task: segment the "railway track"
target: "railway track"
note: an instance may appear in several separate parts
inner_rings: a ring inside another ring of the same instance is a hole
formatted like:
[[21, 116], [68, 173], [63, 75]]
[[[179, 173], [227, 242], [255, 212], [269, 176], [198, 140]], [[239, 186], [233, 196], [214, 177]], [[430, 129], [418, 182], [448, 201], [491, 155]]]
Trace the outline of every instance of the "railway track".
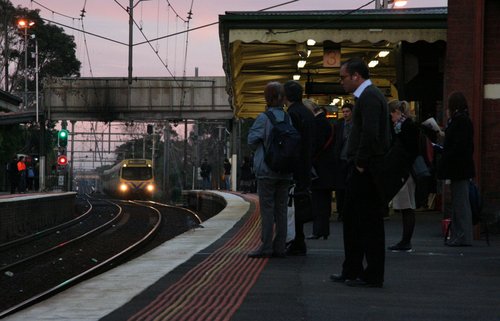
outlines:
[[[133, 201], [121, 202], [115, 202], [104, 200], [88, 199], [89, 209], [85, 214], [85, 218], [48, 231], [43, 231], [36, 235], [0, 246], [0, 254], [1, 260], [0, 273], [0, 318], [19, 310], [40, 300], [50, 296], [99, 272], [109, 268], [130, 256], [141, 247], [152, 239], [159, 232], [162, 222], [162, 213], [152, 205]], [[108, 207], [102, 204], [108, 202]]]

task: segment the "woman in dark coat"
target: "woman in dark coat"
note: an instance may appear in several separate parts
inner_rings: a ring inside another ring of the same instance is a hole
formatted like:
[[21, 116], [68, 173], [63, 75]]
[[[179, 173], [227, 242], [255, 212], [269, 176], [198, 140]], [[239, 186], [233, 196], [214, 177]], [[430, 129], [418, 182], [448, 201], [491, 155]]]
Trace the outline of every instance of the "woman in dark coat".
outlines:
[[438, 170], [437, 175], [439, 179], [443, 179], [450, 180], [450, 186], [452, 206], [451, 225], [451, 233], [450, 240], [445, 244], [449, 246], [468, 246], [472, 245], [473, 234], [472, 221], [472, 215], [469, 198], [469, 180], [475, 176], [475, 170], [473, 158], [473, 125], [468, 113], [468, 106], [465, 96], [460, 92], [452, 92], [448, 98], [447, 116], [449, 117], [445, 131], [445, 137], [441, 159], [438, 165]]
[[314, 129], [312, 151], [313, 174], [311, 187], [312, 193], [313, 234], [307, 237], [309, 239], [317, 239], [322, 238], [326, 240], [330, 233], [330, 218], [332, 210], [332, 195], [334, 184], [334, 156], [333, 152], [334, 142], [334, 129], [326, 117], [326, 110], [318, 106], [310, 100], [303, 100], [305, 106], [312, 110], [315, 116], [314, 121]]
[[[408, 102], [404, 101], [395, 100], [388, 103], [393, 125], [394, 144], [401, 144], [408, 161], [405, 167], [412, 164], [418, 154], [419, 134], [418, 128], [411, 118]], [[415, 223], [415, 207], [416, 209], [415, 195], [416, 183], [411, 171], [405, 175], [408, 177], [404, 184], [392, 200], [392, 206], [394, 210], [401, 212], [403, 231], [401, 240], [397, 243], [388, 247], [389, 250], [396, 251], [408, 251], [412, 249], [411, 240], [413, 234]]]

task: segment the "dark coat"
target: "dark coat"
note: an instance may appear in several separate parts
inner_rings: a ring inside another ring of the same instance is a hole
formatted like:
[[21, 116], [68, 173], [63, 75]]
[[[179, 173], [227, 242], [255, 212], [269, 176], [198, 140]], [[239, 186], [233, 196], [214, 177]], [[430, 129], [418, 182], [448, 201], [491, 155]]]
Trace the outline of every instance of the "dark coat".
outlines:
[[327, 120], [325, 113], [316, 114], [314, 121], [314, 128], [313, 151], [312, 153], [313, 157], [312, 163], [318, 177], [312, 181], [312, 189], [317, 190], [321, 189], [332, 190], [334, 186], [335, 173], [334, 168], [334, 139], [335, 134], [333, 125]]
[[251, 180], [253, 179], [253, 175], [251, 165], [249, 162], [243, 162], [242, 166], [240, 167], [241, 173], [240, 179], [243, 180]]
[[335, 125], [335, 132], [334, 155], [334, 169], [335, 173], [334, 178], [335, 178], [334, 187], [335, 190], [342, 190], [346, 188], [346, 185], [348, 173], [348, 165], [347, 160], [341, 160], [341, 153], [343, 148], [347, 143], [349, 137], [344, 137], [345, 119], [340, 119]]
[[372, 84], [364, 89], [361, 95], [356, 101], [352, 115], [353, 127], [348, 142], [348, 157], [355, 165], [366, 169], [373, 170], [380, 165], [381, 160], [389, 148], [390, 142], [390, 124], [388, 108], [386, 99], [380, 90]]
[[463, 112], [461, 113], [456, 113], [449, 119], [448, 124], [445, 130], [445, 140], [444, 140], [442, 156], [438, 164], [437, 178], [444, 179], [461, 180], [473, 178], [475, 175], [475, 170], [473, 158], [473, 152], [474, 148], [473, 143], [473, 126], [468, 114]]
[[392, 145], [388, 153], [384, 158], [383, 171], [383, 180], [385, 195], [385, 200], [388, 202], [394, 197], [404, 184], [408, 178], [413, 164], [418, 153], [419, 147], [419, 130], [415, 123], [409, 118], [402, 123], [401, 132], [397, 134], [393, 133]]
[[294, 102], [289, 107], [287, 111], [292, 121], [293, 126], [297, 129], [301, 136], [300, 151], [300, 158], [294, 171], [293, 175], [296, 185], [295, 190], [296, 192], [300, 191], [309, 190], [311, 186], [312, 149], [314, 116], [310, 110], [300, 102]]

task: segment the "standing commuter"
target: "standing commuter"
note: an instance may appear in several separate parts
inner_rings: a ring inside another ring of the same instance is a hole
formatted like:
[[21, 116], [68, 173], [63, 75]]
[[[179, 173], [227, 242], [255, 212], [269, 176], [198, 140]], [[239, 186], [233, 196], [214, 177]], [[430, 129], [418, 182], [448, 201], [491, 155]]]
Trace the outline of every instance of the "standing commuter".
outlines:
[[448, 101], [447, 116], [449, 117], [445, 131], [445, 136], [441, 160], [438, 164], [438, 179], [450, 179], [450, 186], [452, 207], [450, 240], [445, 244], [448, 246], [468, 246], [472, 245], [473, 236], [472, 219], [472, 215], [469, 197], [469, 180], [475, 176], [475, 170], [473, 158], [473, 125], [468, 112], [468, 105], [465, 96], [460, 92], [454, 92], [449, 95]]
[[314, 131], [312, 159], [313, 171], [317, 177], [313, 176], [311, 185], [312, 199], [313, 233], [306, 239], [317, 239], [322, 238], [326, 240], [330, 233], [330, 218], [332, 210], [332, 193], [335, 179], [334, 162], [334, 127], [328, 120], [326, 116], [327, 112], [324, 107], [320, 107], [309, 99], [305, 99], [302, 103], [314, 113]]
[[[349, 137], [347, 150], [349, 173], [347, 183], [343, 222], [344, 242], [345, 257], [341, 274], [334, 274], [329, 277], [335, 282], [345, 282], [346, 285], [358, 287], [382, 287], [384, 280], [385, 250], [384, 214], [387, 206], [384, 201], [383, 192], [379, 185], [383, 156], [387, 153], [390, 143], [390, 128], [388, 108], [386, 100], [381, 91], [373, 85], [370, 79], [368, 66], [362, 59], [352, 58], [341, 64], [340, 71], [340, 82], [347, 93], [353, 93], [356, 102], [353, 111], [353, 127]], [[366, 268], [362, 264], [366, 258]]]
[[[394, 144], [401, 144], [405, 155], [398, 164], [402, 166], [404, 161], [408, 162], [407, 166], [400, 167], [410, 168], [414, 161], [418, 153], [419, 143], [419, 133], [418, 128], [413, 121], [410, 114], [409, 105], [406, 101], [393, 100], [388, 104], [391, 117], [393, 124]], [[412, 170], [404, 176], [409, 177], [404, 184], [392, 200], [392, 206], [394, 210], [401, 212], [403, 231], [401, 240], [397, 243], [388, 247], [389, 250], [396, 251], [408, 251], [412, 249], [411, 240], [415, 225], [415, 213], [416, 203], [415, 199], [416, 179]]]
[[19, 180], [19, 175], [17, 165], [18, 160], [16, 155], [15, 154], [13, 158], [8, 165], [8, 174], [10, 185], [10, 193], [13, 194], [15, 193], [18, 186]]
[[18, 188], [20, 193], [25, 193], [26, 191], [26, 166], [24, 158], [24, 156], [20, 156], [18, 161], [17, 164], [18, 175], [19, 179], [19, 183]]
[[204, 158], [200, 167], [200, 174], [202, 178], [202, 189], [210, 189], [211, 187], [211, 179], [210, 181], [211, 173], [211, 167], [206, 158], [205, 159]]
[[229, 158], [225, 158], [223, 163], [224, 179], [225, 189], [229, 191], [230, 189], [231, 191], [231, 165], [228, 159]]
[[250, 160], [248, 156], [245, 156], [242, 164], [240, 167], [241, 174], [240, 179], [240, 187], [243, 193], [250, 193], [251, 191], [251, 187], [253, 178], [252, 167]]
[[[261, 221], [261, 238], [262, 244], [257, 250], [247, 255], [251, 258], [284, 257], [286, 248], [287, 222], [287, 212], [288, 190], [292, 178], [292, 174], [282, 174], [275, 172], [268, 167], [264, 160], [265, 150], [270, 144], [270, 134], [273, 125], [271, 121], [265, 113], [261, 113], [256, 119], [249, 131], [247, 140], [250, 147], [255, 151], [253, 164], [254, 168], [254, 172], [257, 179], [257, 191], [259, 198], [259, 202]], [[271, 82], [266, 85], [264, 92], [266, 103], [266, 110], [273, 113], [277, 122], [284, 121], [286, 113], [283, 109], [283, 86], [278, 82]], [[273, 227], [275, 224], [275, 235], [273, 240]]]
[[342, 221], [347, 177], [348, 168], [347, 153], [347, 143], [352, 127], [352, 111], [353, 105], [349, 103], [345, 103], [342, 107], [343, 118], [339, 120], [335, 127], [336, 128], [334, 149], [335, 173], [335, 195], [338, 217], [338, 221]]
[[304, 231], [304, 223], [312, 219], [311, 186], [312, 148], [314, 115], [302, 102], [303, 89], [299, 82], [293, 81], [288, 81], [284, 84], [285, 98], [285, 103], [288, 108], [288, 112], [291, 118], [293, 125], [301, 135], [300, 148], [300, 158], [294, 170], [293, 177], [295, 182], [294, 195], [295, 217], [295, 239], [292, 241], [287, 250], [287, 255], [304, 256], [307, 252]]

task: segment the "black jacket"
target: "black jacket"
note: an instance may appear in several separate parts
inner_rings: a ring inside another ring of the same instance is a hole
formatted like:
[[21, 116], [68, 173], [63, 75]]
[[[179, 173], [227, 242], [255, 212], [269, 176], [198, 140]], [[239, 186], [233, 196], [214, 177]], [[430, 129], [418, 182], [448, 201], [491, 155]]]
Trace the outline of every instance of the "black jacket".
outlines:
[[312, 163], [318, 177], [312, 180], [312, 190], [321, 189], [332, 190], [334, 186], [335, 171], [334, 170], [334, 149], [335, 133], [333, 125], [327, 120], [325, 112], [319, 114], [314, 117], [314, 134], [312, 158]]
[[474, 148], [473, 143], [473, 126], [468, 114], [463, 112], [461, 113], [456, 113], [449, 119], [447, 127], [445, 130], [445, 140], [444, 140], [442, 156], [438, 164], [437, 177], [441, 179], [449, 179], [460, 180], [473, 178], [475, 175], [475, 170], [473, 158], [473, 152]]
[[391, 132], [388, 108], [386, 99], [380, 90], [372, 84], [362, 92], [361, 96], [357, 99], [354, 107], [352, 116], [353, 126], [348, 142], [348, 158], [357, 166], [367, 169], [373, 169], [374, 166], [378, 166], [380, 161], [389, 149]]
[[314, 116], [312, 112], [300, 102], [294, 102], [289, 107], [287, 111], [292, 121], [293, 126], [297, 129], [301, 136], [300, 153], [300, 159], [294, 171], [293, 175], [296, 185], [295, 190], [296, 192], [300, 191], [309, 190], [311, 186], [312, 149], [313, 131]]
[[382, 180], [385, 201], [389, 202], [394, 197], [404, 184], [408, 178], [413, 164], [418, 153], [419, 140], [419, 130], [415, 123], [410, 119], [406, 119], [401, 126], [401, 132], [397, 134], [393, 133], [394, 137], [392, 141], [392, 145], [389, 151], [384, 157], [381, 180]]

